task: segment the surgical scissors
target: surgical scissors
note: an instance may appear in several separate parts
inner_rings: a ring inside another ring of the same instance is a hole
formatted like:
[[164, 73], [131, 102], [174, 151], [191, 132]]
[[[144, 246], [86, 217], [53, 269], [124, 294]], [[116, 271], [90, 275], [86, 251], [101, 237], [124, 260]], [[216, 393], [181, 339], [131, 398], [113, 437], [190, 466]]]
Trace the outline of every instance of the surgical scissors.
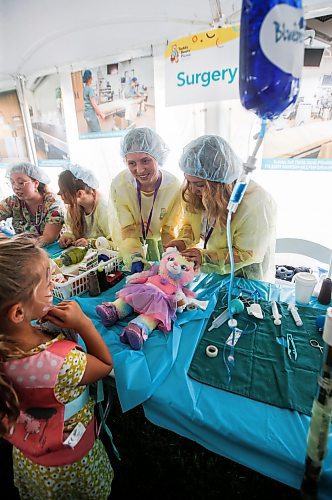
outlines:
[[316, 339], [310, 339], [310, 342], [309, 342], [312, 347], [317, 348], [319, 349], [322, 354], [323, 352], [323, 345], [322, 347]]

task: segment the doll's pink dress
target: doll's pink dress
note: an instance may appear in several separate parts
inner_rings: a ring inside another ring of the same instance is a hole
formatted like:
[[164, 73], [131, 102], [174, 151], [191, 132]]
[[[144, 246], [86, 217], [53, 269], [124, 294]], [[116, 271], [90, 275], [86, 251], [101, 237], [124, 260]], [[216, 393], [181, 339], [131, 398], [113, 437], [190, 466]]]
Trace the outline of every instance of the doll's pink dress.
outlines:
[[171, 331], [171, 321], [176, 319], [177, 300], [176, 295], [180, 288], [175, 285], [167, 278], [159, 275], [149, 277], [144, 283], [129, 283], [121, 290], [117, 293], [117, 297], [120, 298], [130, 305], [135, 311], [141, 314], [145, 314], [159, 321], [158, 328], [166, 332]]

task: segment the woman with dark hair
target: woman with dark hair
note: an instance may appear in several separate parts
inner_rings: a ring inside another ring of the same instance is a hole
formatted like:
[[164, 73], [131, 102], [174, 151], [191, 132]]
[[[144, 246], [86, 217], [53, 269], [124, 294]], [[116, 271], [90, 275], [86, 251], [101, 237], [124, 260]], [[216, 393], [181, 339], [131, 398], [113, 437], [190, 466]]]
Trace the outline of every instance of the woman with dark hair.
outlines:
[[61, 201], [56, 199], [54, 195], [48, 190], [47, 186], [49, 179], [43, 170], [30, 163], [26, 162], [15, 164], [8, 169], [7, 175], [14, 194], [1, 201], [0, 202], [0, 220], [4, 220], [12, 218], [12, 225], [17, 235], [26, 232], [36, 236], [40, 245], [45, 245], [56, 241], [60, 233], [64, 220], [64, 209]]
[[92, 87], [92, 74], [91, 70], [85, 70], [83, 74], [83, 79], [84, 87], [83, 91], [84, 109], [84, 117], [86, 121], [88, 128], [88, 132], [100, 132], [101, 128], [99, 123], [98, 116], [103, 119], [105, 119], [105, 115], [101, 111], [96, 103], [95, 98], [95, 93]]

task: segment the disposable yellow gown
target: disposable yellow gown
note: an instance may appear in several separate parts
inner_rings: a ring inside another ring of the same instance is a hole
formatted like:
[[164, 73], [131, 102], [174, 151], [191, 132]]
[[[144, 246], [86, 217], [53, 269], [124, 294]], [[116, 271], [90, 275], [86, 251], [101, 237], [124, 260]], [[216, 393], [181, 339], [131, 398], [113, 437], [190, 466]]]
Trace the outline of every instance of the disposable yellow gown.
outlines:
[[[108, 239], [112, 247], [114, 247], [111, 237], [107, 203], [103, 198], [99, 198], [97, 201], [96, 207], [93, 213], [85, 216], [86, 234], [85, 232], [84, 238], [87, 239], [92, 247], [97, 237], [103, 236]], [[72, 232], [72, 222], [68, 212], [65, 216], [65, 226], [66, 230], [64, 234], [65, 235], [75, 240], [75, 238]]]
[[[117, 221], [112, 232], [113, 238], [117, 243], [125, 264], [130, 267], [132, 261], [140, 255], [144, 260], [144, 254], [142, 246], [142, 240], [141, 217], [137, 195], [136, 180], [127, 169], [119, 173], [117, 177], [112, 181], [109, 208], [112, 218], [116, 213]], [[170, 241], [176, 237], [176, 229], [179, 223], [181, 208], [181, 196], [180, 181], [172, 174], [164, 170], [160, 170], [162, 174], [162, 181], [154, 205], [151, 222], [147, 239], [148, 247], [147, 260], [159, 260], [162, 249], [162, 245], [166, 245]], [[146, 227], [153, 201], [153, 193], [147, 193], [141, 192], [142, 206], [142, 217]]]
[[[273, 281], [275, 274], [274, 262], [276, 218], [276, 205], [273, 199], [263, 188], [251, 180], [247, 190], [236, 212], [232, 215], [231, 228], [232, 241], [235, 263], [235, 274], [251, 279], [267, 281]], [[205, 249], [201, 249], [203, 261], [202, 262], [201, 271], [206, 273], [215, 272], [221, 274], [226, 274], [230, 272], [229, 255], [227, 244], [226, 228], [221, 228], [217, 223], [214, 229]], [[184, 218], [180, 229], [178, 238], [184, 241], [188, 249], [200, 243], [203, 212], [199, 212], [195, 214], [185, 211]]]

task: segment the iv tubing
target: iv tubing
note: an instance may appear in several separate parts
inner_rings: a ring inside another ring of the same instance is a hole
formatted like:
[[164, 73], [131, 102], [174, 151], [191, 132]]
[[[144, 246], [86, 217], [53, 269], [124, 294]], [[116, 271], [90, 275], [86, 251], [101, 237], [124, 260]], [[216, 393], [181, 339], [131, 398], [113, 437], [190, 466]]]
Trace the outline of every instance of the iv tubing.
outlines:
[[[262, 119], [260, 132], [259, 133], [254, 150], [251, 156], [249, 156], [248, 161], [244, 165], [243, 171], [239, 177], [245, 176], [245, 182], [240, 183], [236, 182], [228, 206], [228, 213], [226, 226], [227, 234], [227, 240], [230, 264], [231, 269], [228, 293], [228, 308], [230, 321], [233, 321], [233, 314], [231, 308], [232, 293], [234, 280], [234, 266], [235, 268], [231, 234], [231, 218], [237, 207], [241, 201], [248, 185], [248, 181], [247, 174], [256, 168], [255, 167], [256, 155], [263, 141], [266, 129], [266, 120]], [[241, 190], [238, 202], [233, 203], [230, 201], [237, 197], [238, 186]], [[232, 345], [235, 337], [235, 328], [233, 325], [232, 330], [233, 332]]]

